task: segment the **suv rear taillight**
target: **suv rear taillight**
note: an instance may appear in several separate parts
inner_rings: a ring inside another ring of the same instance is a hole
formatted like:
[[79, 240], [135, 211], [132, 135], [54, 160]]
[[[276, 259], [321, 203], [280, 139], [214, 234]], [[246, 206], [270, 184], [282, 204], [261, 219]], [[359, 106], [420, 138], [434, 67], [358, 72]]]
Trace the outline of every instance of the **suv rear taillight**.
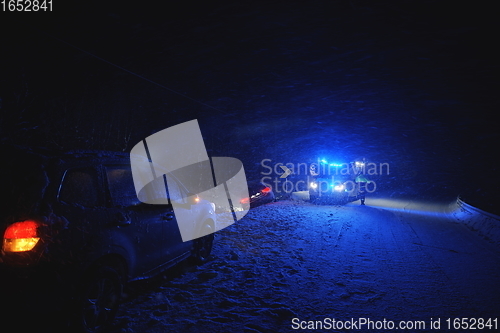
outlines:
[[25, 220], [27, 221], [18, 222], [14, 223], [7, 228], [4, 234], [3, 249], [6, 252], [23, 252], [32, 250], [38, 242], [40, 238], [39, 238], [37, 230], [40, 224], [35, 221], [31, 220]]

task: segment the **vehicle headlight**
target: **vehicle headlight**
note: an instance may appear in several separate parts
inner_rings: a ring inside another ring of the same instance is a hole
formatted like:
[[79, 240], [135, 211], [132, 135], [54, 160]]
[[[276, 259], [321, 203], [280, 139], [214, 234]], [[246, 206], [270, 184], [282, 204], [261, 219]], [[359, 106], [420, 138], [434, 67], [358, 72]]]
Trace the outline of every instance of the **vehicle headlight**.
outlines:
[[345, 189], [345, 185], [344, 184], [341, 184], [334, 186], [334, 190], [340, 192], [344, 190]]

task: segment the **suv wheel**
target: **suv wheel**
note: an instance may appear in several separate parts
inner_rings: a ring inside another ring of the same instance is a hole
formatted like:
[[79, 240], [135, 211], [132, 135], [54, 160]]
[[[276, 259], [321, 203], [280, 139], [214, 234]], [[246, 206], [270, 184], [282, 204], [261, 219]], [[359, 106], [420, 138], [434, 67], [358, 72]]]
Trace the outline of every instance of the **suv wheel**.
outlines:
[[214, 236], [214, 231], [212, 225], [207, 222], [203, 227], [204, 231], [206, 231], [207, 235], [194, 240], [194, 247], [192, 256], [196, 264], [200, 265], [206, 263], [208, 260], [213, 246]]
[[79, 297], [76, 311], [77, 317], [75, 320], [75, 324], [82, 332], [89, 333], [101, 332], [112, 323], [117, 312], [122, 291], [123, 285], [117, 271], [109, 267], [98, 267], [87, 275], [83, 282]]

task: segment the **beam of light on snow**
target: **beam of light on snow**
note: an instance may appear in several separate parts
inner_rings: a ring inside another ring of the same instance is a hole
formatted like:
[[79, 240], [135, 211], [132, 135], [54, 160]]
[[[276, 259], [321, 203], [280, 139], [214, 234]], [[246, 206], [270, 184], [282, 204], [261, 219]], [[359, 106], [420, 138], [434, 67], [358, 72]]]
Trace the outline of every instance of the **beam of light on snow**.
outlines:
[[459, 207], [455, 201], [448, 203], [440, 203], [418, 200], [410, 200], [387, 198], [367, 198], [367, 205], [371, 207], [382, 208], [380, 209], [423, 215], [447, 215]]

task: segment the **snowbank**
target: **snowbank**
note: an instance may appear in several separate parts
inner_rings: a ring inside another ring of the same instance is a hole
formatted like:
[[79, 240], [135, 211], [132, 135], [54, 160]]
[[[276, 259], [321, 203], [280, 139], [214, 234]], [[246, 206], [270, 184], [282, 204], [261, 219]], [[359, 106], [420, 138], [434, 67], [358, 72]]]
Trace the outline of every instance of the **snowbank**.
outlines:
[[484, 211], [469, 205], [458, 198], [456, 204], [456, 208], [451, 213], [454, 218], [459, 222], [465, 224], [472, 229], [478, 231], [478, 233], [500, 246], [500, 216], [495, 215]]

